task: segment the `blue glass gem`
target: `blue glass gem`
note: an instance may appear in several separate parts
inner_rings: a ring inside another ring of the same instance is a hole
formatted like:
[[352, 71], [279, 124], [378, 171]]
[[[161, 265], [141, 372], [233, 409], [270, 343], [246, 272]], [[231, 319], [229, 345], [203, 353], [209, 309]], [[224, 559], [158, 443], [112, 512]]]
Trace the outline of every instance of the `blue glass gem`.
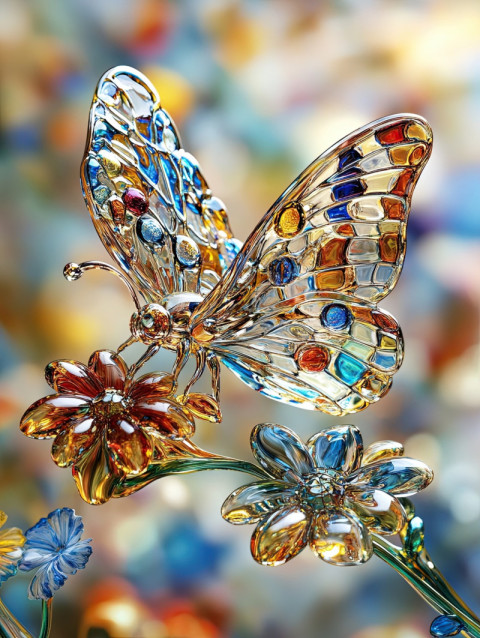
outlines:
[[273, 260], [269, 267], [269, 276], [270, 280], [274, 285], [279, 286], [291, 283], [296, 277], [298, 268], [296, 262], [291, 258], [286, 256]]
[[331, 208], [327, 211], [327, 215], [329, 220], [334, 222], [339, 221], [350, 220], [351, 218], [348, 212], [347, 204], [342, 204]]
[[441, 638], [459, 635], [464, 628], [463, 624], [459, 622], [456, 618], [452, 617], [444, 616], [438, 616], [432, 623], [430, 629], [430, 635], [437, 638]]
[[87, 165], [87, 171], [88, 177], [92, 190], [99, 185], [98, 174], [101, 169], [101, 165], [96, 159], [90, 158]]
[[338, 164], [338, 169], [340, 170], [362, 158], [361, 154], [356, 148], [352, 148], [340, 154]]
[[202, 192], [202, 183], [199, 176], [199, 169], [198, 164], [194, 157], [188, 153], [184, 152], [181, 156], [181, 163], [183, 171], [182, 174], [183, 179], [189, 186], [194, 188]]
[[157, 247], [163, 245], [164, 235], [161, 225], [155, 218], [150, 215], [144, 215], [138, 219], [136, 230], [139, 237], [144, 243]]
[[352, 317], [349, 309], [341, 304], [336, 303], [325, 306], [323, 309], [320, 316], [320, 321], [324, 327], [333, 330], [341, 330], [347, 327], [351, 323]]
[[340, 353], [337, 357], [334, 366], [337, 376], [348, 385], [351, 385], [357, 382], [363, 375], [367, 368], [366, 366], [356, 359], [344, 353]]
[[361, 180], [352, 180], [352, 181], [336, 185], [332, 187], [332, 192], [335, 200], [338, 201], [345, 199], [347, 199], [363, 194], [366, 189], [366, 187]]
[[390, 369], [396, 365], [396, 353], [386, 353], [376, 352], [376, 353], [373, 359], [373, 363], [377, 365], [381, 368], [386, 370]]
[[242, 244], [239, 240], [235, 239], [228, 239], [224, 241], [224, 246], [229, 260], [232, 261], [236, 257], [242, 246]]

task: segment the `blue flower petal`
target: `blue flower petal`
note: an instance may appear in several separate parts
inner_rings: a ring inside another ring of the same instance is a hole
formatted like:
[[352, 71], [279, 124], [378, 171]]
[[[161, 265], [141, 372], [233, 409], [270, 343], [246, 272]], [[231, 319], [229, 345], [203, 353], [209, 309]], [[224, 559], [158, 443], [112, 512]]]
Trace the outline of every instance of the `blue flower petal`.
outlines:
[[272, 477], [295, 482], [303, 475], [311, 473], [314, 469], [313, 462], [305, 446], [296, 434], [287, 428], [273, 424], [258, 424], [253, 430], [251, 436], [251, 445], [253, 453], [257, 460], [269, 473]]
[[56, 552], [51, 551], [47, 551], [43, 549], [27, 548], [23, 554], [21, 563], [19, 567], [21, 571], [29, 571], [37, 568], [54, 560], [57, 556]]
[[28, 548], [34, 548], [38, 550], [42, 550], [46, 553], [55, 552], [61, 543], [48, 521], [47, 518], [42, 518], [31, 528], [24, 533], [27, 540], [25, 547]]
[[79, 541], [84, 530], [84, 527], [81, 516], [77, 516], [72, 508], [63, 508], [62, 509], [58, 509], [50, 513], [47, 520], [54, 531], [61, 545], [65, 547], [78, 541]]
[[32, 580], [28, 590], [28, 597], [31, 599], [41, 599], [46, 600], [50, 599], [59, 588], [63, 586], [67, 578], [68, 577], [59, 571], [56, 564], [56, 559], [48, 564], [41, 566]]
[[363, 449], [363, 443], [360, 431], [355, 426], [347, 425], [345, 426], [338, 426], [323, 430], [309, 439], [307, 443], [307, 447], [317, 467], [320, 469], [326, 468], [349, 473], [358, 467]]

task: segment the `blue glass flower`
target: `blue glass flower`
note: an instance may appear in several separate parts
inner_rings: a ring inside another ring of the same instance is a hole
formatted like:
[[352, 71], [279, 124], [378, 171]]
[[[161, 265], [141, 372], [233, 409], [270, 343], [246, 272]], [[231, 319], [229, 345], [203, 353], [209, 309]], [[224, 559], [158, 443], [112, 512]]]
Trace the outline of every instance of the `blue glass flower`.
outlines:
[[251, 438], [252, 451], [257, 460], [270, 476], [270, 480], [252, 483], [235, 490], [222, 505], [222, 517], [234, 524], [258, 523], [251, 540], [252, 555], [257, 562], [266, 565], [280, 565], [294, 557], [308, 544], [317, 556], [332, 564], [351, 565], [363, 563], [373, 555], [373, 547], [370, 532], [385, 535], [397, 534], [405, 524], [406, 514], [398, 498], [411, 495], [427, 486], [434, 476], [431, 470], [421, 462], [403, 456], [403, 447], [398, 443], [383, 440], [364, 449], [360, 432], [355, 426], [337, 426], [322, 431], [310, 438], [306, 445], [289, 429], [273, 424], [261, 424], [254, 428]]
[[89, 544], [92, 539], [80, 540], [84, 529], [82, 517], [76, 515], [72, 508], [60, 508], [50, 513], [47, 518], [43, 518], [25, 533], [26, 538], [25, 551], [19, 567], [22, 571], [38, 570], [29, 586], [28, 598], [49, 600], [59, 588], [63, 586], [69, 575], [75, 574], [78, 569], [83, 569], [88, 561], [92, 551]]

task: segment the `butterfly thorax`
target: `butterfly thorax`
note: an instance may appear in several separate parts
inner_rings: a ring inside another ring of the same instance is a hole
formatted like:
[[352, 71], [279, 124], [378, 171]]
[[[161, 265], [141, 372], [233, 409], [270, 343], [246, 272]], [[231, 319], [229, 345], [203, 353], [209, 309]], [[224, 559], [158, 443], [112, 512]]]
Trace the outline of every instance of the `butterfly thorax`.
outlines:
[[190, 337], [190, 329], [189, 324], [192, 314], [197, 306], [203, 301], [203, 297], [196, 293], [181, 292], [168, 295], [159, 303], [146, 304], [137, 312], [132, 315], [130, 326], [133, 336], [147, 345], [158, 343], [168, 348], [175, 348], [179, 342]]

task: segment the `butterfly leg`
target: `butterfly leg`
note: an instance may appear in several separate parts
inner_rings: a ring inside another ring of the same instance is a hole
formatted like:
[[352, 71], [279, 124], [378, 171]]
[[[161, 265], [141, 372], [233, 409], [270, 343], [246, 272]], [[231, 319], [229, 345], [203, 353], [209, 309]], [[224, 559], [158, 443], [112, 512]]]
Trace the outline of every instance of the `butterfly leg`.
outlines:
[[189, 358], [191, 351], [191, 346], [190, 341], [184, 339], [178, 344], [176, 358], [173, 369], [172, 374], [173, 377], [172, 392], [175, 392], [178, 384], [178, 378], [182, 370], [186, 364]]
[[206, 361], [206, 356], [204, 348], [200, 348], [195, 352], [196, 362], [196, 369], [194, 374], [187, 385], [184, 391], [184, 398], [188, 395], [192, 387], [200, 378], [203, 374], [205, 369]]
[[160, 345], [156, 344], [152, 344], [146, 351], [138, 361], [129, 368], [126, 378], [126, 382], [125, 387], [130, 385], [135, 375], [141, 367], [159, 351]]
[[213, 396], [216, 402], [219, 403], [220, 389], [220, 365], [217, 356], [210, 352], [207, 356], [207, 365], [211, 373], [212, 383], [212, 390]]

